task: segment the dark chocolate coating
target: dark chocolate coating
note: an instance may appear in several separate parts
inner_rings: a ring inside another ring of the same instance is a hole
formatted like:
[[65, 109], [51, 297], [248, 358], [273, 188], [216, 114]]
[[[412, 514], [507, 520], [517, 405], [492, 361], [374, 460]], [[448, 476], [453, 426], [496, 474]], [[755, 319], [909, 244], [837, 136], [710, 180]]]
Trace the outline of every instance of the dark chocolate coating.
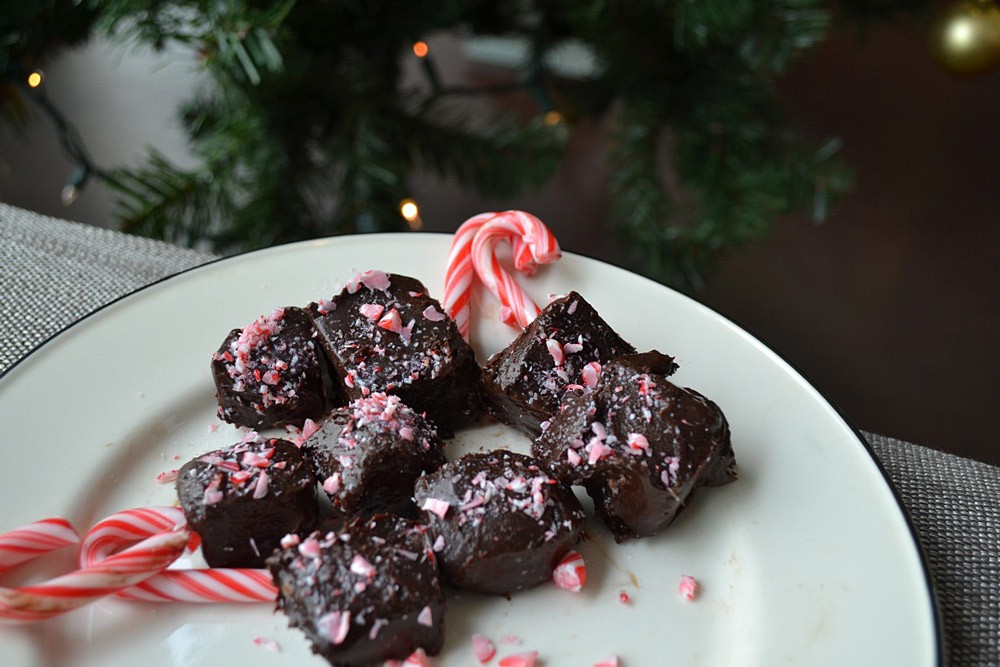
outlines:
[[[449, 435], [457, 428], [478, 420], [483, 410], [481, 370], [469, 345], [460, 335], [454, 322], [444, 315], [440, 303], [429, 296], [424, 285], [411, 277], [370, 271], [362, 274], [331, 300], [311, 304], [307, 309], [348, 402], [378, 391], [397, 395], [408, 405], [431, 420], [444, 435]], [[394, 331], [391, 319], [393, 311], [399, 315]], [[378, 324], [385, 317], [384, 326]]]
[[267, 563], [278, 589], [278, 606], [288, 617], [291, 626], [301, 629], [310, 641], [313, 652], [323, 657], [334, 667], [382, 666], [386, 660], [403, 660], [420, 647], [431, 655], [437, 654], [443, 645], [445, 600], [436, 566], [423, 527], [400, 517], [381, 515], [374, 518], [351, 522], [339, 533], [315, 533], [300, 544], [293, 540], [272, 556]]
[[676, 368], [672, 358], [654, 351], [620, 357], [604, 365], [596, 390], [567, 394], [563, 407], [551, 420], [544, 432], [532, 445], [532, 453], [541, 460], [566, 484], [583, 485], [595, 502], [596, 513], [614, 533], [616, 540], [653, 535], [671, 523], [690, 501], [697, 487], [721, 485], [736, 480], [736, 468], [727, 421], [718, 406], [694, 390], [678, 387], [665, 378]]
[[[583, 509], [571, 489], [559, 483], [539, 461], [522, 454], [499, 450], [491, 452], [467, 454], [417, 481], [415, 499], [422, 512], [445, 580], [456, 587], [494, 594], [507, 594], [526, 589], [547, 581], [561, 558], [581, 537], [585, 521]], [[443, 518], [431, 508], [442, 501], [449, 505]]]
[[[179, 469], [176, 484], [179, 500], [190, 528], [200, 536], [203, 556], [211, 567], [260, 567], [287, 533], [306, 534], [315, 528], [319, 513], [315, 476], [310, 465], [298, 447], [283, 439], [258, 439], [204, 454], [186, 463]], [[266, 475], [266, 489], [260, 481], [262, 475]]]
[[[587, 364], [597, 361], [600, 365], [617, 356], [634, 352], [634, 348], [617, 334], [600, 316], [593, 307], [576, 292], [552, 301], [530, 325], [507, 347], [491, 357], [482, 370], [488, 406], [496, 418], [534, 438], [541, 434], [540, 424], [556, 412], [568, 387], [583, 384], [582, 371]], [[564, 358], [559, 365], [547, 346], [549, 340], [559, 343]]]
[[[260, 318], [243, 329], [233, 329], [212, 358], [211, 367], [216, 389], [219, 417], [230, 423], [256, 429], [289, 424], [301, 426], [307, 418], [317, 419], [325, 412], [325, 398], [321, 360], [311, 321], [302, 308], [288, 307], [274, 311], [282, 316], [276, 319], [273, 314]], [[241, 336], [247, 347], [241, 351]]]
[[331, 501], [334, 513], [342, 518], [368, 517], [378, 513], [390, 513], [416, 517], [416, 510], [412, 497], [416, 479], [425, 473], [435, 471], [447, 461], [442, 450], [443, 444], [432, 424], [402, 403], [399, 397], [378, 392], [354, 402], [348, 407], [335, 410], [304, 443], [303, 450], [312, 463], [317, 477]]

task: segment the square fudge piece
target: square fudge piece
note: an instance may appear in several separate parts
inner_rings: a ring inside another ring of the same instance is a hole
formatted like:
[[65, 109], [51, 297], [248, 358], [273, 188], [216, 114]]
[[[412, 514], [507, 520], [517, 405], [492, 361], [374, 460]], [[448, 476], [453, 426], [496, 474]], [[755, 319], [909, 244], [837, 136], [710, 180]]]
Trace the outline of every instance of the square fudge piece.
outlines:
[[333, 412], [303, 444], [303, 451], [313, 464], [316, 475], [331, 502], [334, 516], [344, 519], [387, 513], [416, 517], [416, 509], [412, 497], [416, 480], [423, 474], [435, 471], [446, 462], [442, 442], [432, 424], [403, 403], [399, 397], [376, 392]]
[[325, 397], [322, 368], [322, 359], [310, 319], [300, 307], [278, 308], [268, 315], [264, 315], [242, 329], [233, 329], [212, 357], [211, 368], [216, 387], [219, 417], [229, 423], [255, 429], [287, 425], [301, 426], [307, 418], [317, 419], [325, 412]]
[[307, 309], [348, 402], [380, 392], [399, 396], [403, 402], [432, 421], [444, 435], [449, 435], [457, 428], [477, 420], [483, 411], [481, 370], [469, 345], [461, 336], [454, 322], [444, 314], [438, 301], [430, 297], [424, 284], [413, 278], [376, 271], [365, 271], [350, 282], [339, 295], [309, 305]]
[[210, 567], [261, 567], [287, 533], [307, 534], [315, 528], [319, 515], [317, 483], [310, 464], [298, 447], [286, 440], [262, 438], [251, 432], [244, 440], [230, 447], [210, 452], [188, 462], [178, 470], [176, 486], [181, 507], [191, 529], [200, 536], [203, 555]]
[[594, 501], [596, 513], [612, 531], [617, 541], [653, 535], [669, 525], [691, 501], [698, 487], [723, 485], [736, 479], [736, 467], [727, 420], [717, 405], [696, 391], [675, 385], [666, 379], [677, 368], [671, 357], [653, 351], [619, 357], [605, 364], [595, 391], [567, 393], [564, 405], [532, 447], [532, 454], [544, 462], [564, 484], [583, 485]]
[[443, 646], [445, 600], [433, 554], [421, 526], [409, 520], [389, 515], [351, 522], [342, 531], [323, 534], [317, 532], [303, 540], [291, 535], [267, 563], [278, 589], [278, 607], [288, 616], [290, 625], [304, 631], [314, 651], [335, 667], [382, 666], [385, 661], [405, 659], [418, 649], [435, 656]]
[[498, 419], [535, 439], [542, 431], [541, 423], [547, 421], [558, 409], [567, 388], [593, 388], [602, 364], [617, 356], [634, 352], [634, 348], [617, 334], [585, 299], [576, 292], [571, 292], [566, 296], [553, 300], [529, 326], [507, 347], [491, 357], [482, 371], [488, 407]]
[[422, 512], [444, 579], [455, 587], [487, 593], [506, 595], [550, 581], [554, 569], [562, 558], [581, 538], [585, 523], [584, 511], [573, 491], [559, 482], [537, 459], [511, 451], [497, 451], [469, 453], [416, 481], [415, 499]]

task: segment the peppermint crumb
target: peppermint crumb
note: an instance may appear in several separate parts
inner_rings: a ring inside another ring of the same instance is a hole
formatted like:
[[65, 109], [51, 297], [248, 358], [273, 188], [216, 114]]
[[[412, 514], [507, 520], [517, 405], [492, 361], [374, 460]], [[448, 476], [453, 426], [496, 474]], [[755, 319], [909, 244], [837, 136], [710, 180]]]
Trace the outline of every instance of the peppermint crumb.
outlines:
[[678, 587], [678, 594], [682, 599], [690, 601], [694, 600], [698, 595], [700, 591], [700, 586], [696, 579], [689, 575], [682, 575]]
[[253, 639], [253, 644], [274, 653], [281, 653], [281, 647], [276, 641], [262, 637], [257, 637]]

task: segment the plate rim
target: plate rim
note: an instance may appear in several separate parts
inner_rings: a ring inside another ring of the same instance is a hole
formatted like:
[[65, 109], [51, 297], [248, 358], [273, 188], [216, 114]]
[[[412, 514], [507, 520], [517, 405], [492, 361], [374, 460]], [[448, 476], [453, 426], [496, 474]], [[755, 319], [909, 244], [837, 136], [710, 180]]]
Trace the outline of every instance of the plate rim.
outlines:
[[[934, 640], [934, 665], [944, 667], [947, 643], [943, 611], [938, 583], [931, 568], [927, 549], [916, 528], [914, 518], [884, 465], [867, 439], [834, 401], [797, 366], [737, 319], [722, 312], [691, 295], [620, 265], [579, 251], [563, 252], [618, 269], [651, 282], [697, 304], [737, 329], [766, 351], [772, 354], [819, 396], [826, 405], [843, 422], [874, 464], [883, 482], [887, 486], [908, 530], [912, 544], [916, 549], [931, 612]], [[414, 235], [446, 237], [453, 236], [452, 232], [421, 231], [417, 232], [377, 232], [319, 237], [289, 242], [212, 258], [206, 261], [163, 276], [118, 296], [73, 320], [47, 336], [0, 373], [0, 385], [16, 369], [36, 357], [53, 341], [121, 302], [149, 289], [189, 273], [211, 267], [222, 262], [239, 261], [251, 255], [273, 252], [299, 245], [304, 246], [317, 243], [336, 243], [343, 239], [376, 236], [410, 236]]]

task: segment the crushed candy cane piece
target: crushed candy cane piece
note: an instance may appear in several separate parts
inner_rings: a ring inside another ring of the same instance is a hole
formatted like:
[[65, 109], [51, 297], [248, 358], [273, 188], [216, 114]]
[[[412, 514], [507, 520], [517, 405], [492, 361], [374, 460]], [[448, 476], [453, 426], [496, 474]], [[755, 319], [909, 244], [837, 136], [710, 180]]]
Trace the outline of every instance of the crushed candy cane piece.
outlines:
[[593, 667], [619, 667], [618, 657], [614, 654], [610, 655], [594, 665]]
[[565, 358], [563, 348], [559, 342], [551, 338], [546, 340], [546, 347], [556, 366], [560, 366], [564, 364]]
[[369, 320], [374, 321], [379, 319], [385, 310], [383, 305], [371, 303], [372, 304], [367, 303], [360, 305], [359, 310], [360, 314]]
[[583, 556], [574, 550], [569, 550], [553, 571], [552, 577], [555, 584], [560, 588], [576, 593], [580, 592], [586, 581], [586, 568]]
[[431, 667], [431, 663], [430, 659], [422, 648], [418, 648], [402, 663], [402, 667]]
[[523, 653], [509, 655], [501, 659], [498, 664], [501, 667], [534, 667], [537, 656], [537, 650]]
[[700, 590], [700, 586], [695, 578], [689, 575], [682, 575], [678, 587], [678, 593], [681, 598], [690, 601], [695, 599], [698, 595]]
[[259, 646], [269, 651], [276, 653], [281, 653], [281, 647], [276, 641], [262, 637], [257, 637], [253, 639], [253, 643], [255, 646]]
[[172, 470], [165, 472], [159, 473], [156, 478], [157, 483], [165, 484], [169, 484], [175, 482], [177, 478], [178, 470], [173, 468]]
[[427, 498], [424, 503], [421, 509], [432, 512], [437, 515], [442, 519], [445, 518], [450, 506], [448, 501], [435, 498]]
[[318, 633], [335, 645], [339, 645], [345, 640], [350, 629], [351, 615], [349, 611], [343, 611], [335, 610], [324, 615], [316, 621]]
[[301, 438], [303, 442], [319, 430], [319, 426], [314, 420], [307, 418], [304, 422], [301, 431]]
[[446, 315], [437, 310], [433, 305], [428, 305], [422, 312], [423, 317], [428, 320], [436, 322], [443, 321], [446, 317]]
[[359, 554], [356, 554], [351, 561], [349, 568], [351, 572], [369, 578], [373, 578], [377, 573], [376, 568], [369, 561]]
[[403, 327], [400, 315], [396, 308], [392, 308], [389, 312], [384, 315], [378, 320], [377, 325], [386, 330], [399, 334], [403, 332]]
[[495, 644], [488, 638], [479, 634], [473, 634], [472, 639], [473, 652], [476, 658], [481, 664], [486, 664], [495, 656], [496, 652]]

